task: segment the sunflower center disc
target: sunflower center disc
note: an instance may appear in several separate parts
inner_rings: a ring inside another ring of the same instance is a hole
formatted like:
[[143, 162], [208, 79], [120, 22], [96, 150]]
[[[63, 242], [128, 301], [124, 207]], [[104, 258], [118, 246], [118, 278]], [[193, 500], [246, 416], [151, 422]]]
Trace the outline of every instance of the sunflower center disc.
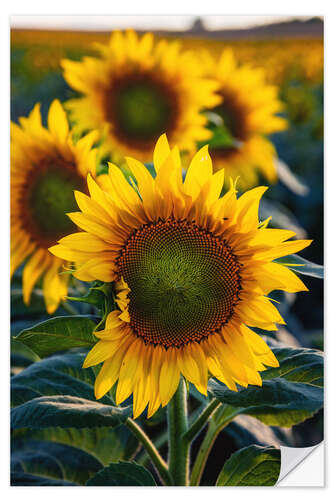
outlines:
[[223, 241], [203, 229], [198, 228], [194, 223], [171, 219], [144, 226], [135, 232], [129, 239], [118, 260], [119, 272], [129, 286], [129, 310], [131, 326], [135, 333], [149, 343], [160, 344], [167, 348], [171, 346], [179, 347], [192, 341], [198, 342], [212, 333], [219, 330], [231, 317], [240, 289], [239, 265], [229, 246]]
[[[239, 102], [238, 102], [230, 95], [223, 93], [223, 100], [222, 104], [213, 109], [213, 112], [217, 114], [222, 118], [224, 126], [227, 128], [233, 139], [243, 142], [248, 138], [248, 133], [247, 129], [245, 111]], [[212, 155], [228, 158], [231, 155], [237, 151], [237, 146], [222, 146], [216, 147], [212, 146], [211, 151]]]
[[149, 81], [148, 76], [138, 75], [134, 76], [134, 77], [114, 82], [110, 93], [112, 97], [109, 107], [108, 113], [116, 125], [113, 132], [130, 141], [136, 141], [140, 142], [149, 141], [154, 141], [160, 135], [165, 132], [170, 128], [173, 118], [175, 103], [170, 93], [161, 82]]
[[26, 196], [27, 198], [25, 219], [30, 228], [30, 231], [41, 244], [46, 247], [54, 243], [60, 238], [72, 232], [76, 227], [65, 213], [73, 211], [77, 208], [73, 191], [75, 189], [84, 190], [84, 186], [83, 179], [75, 173], [73, 165], [38, 165], [38, 172], [31, 178], [31, 184], [26, 190]]

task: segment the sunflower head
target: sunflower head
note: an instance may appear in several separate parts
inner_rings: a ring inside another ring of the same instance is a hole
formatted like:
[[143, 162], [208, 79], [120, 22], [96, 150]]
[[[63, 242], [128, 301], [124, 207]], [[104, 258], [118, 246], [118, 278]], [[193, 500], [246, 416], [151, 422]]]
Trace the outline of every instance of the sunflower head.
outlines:
[[145, 161], [150, 161], [156, 140], [163, 132], [167, 132], [171, 142], [177, 143], [181, 149], [193, 149], [195, 141], [207, 139], [211, 134], [205, 128], [206, 119], [200, 112], [202, 108], [208, 108], [218, 104], [221, 98], [213, 92], [217, 85], [214, 81], [203, 77], [201, 68], [193, 53], [181, 51], [178, 42], [154, 41], [152, 33], [147, 33], [140, 39], [134, 31], [112, 33], [108, 45], [96, 44], [100, 57], [86, 58], [81, 62], [63, 60], [64, 77], [73, 88], [83, 94], [83, 97], [69, 101], [67, 106], [79, 130], [99, 129], [103, 131], [105, 150], [120, 158], [127, 154], [131, 154]]
[[96, 150], [91, 148], [98, 134], [93, 132], [81, 139], [74, 145], [65, 113], [59, 101], [55, 100], [51, 105], [48, 115], [48, 128], [43, 127], [38, 103], [27, 118], [21, 117], [18, 124], [12, 123], [11, 156], [11, 274], [29, 256], [29, 260], [23, 269], [23, 294], [25, 303], [29, 303], [31, 292], [37, 280], [43, 275], [43, 289], [47, 309], [50, 314], [57, 308], [60, 300], [67, 292], [67, 277], [58, 275], [59, 268], [64, 264], [62, 260], [50, 255], [47, 248], [63, 236], [72, 232], [75, 226], [65, 214], [75, 208], [74, 188], [85, 192], [87, 172], [95, 174]]
[[204, 54], [205, 67], [207, 74], [216, 79], [219, 85], [218, 91], [223, 101], [211, 111], [217, 114], [233, 140], [233, 144], [224, 146], [211, 145], [210, 152], [214, 161], [214, 170], [224, 168], [226, 173], [234, 179], [240, 176], [240, 187], [245, 188], [251, 187], [258, 183], [258, 173], [262, 174], [271, 182], [276, 181], [276, 172], [275, 163], [276, 153], [273, 145], [266, 136], [272, 133], [278, 132], [287, 128], [287, 121], [277, 114], [283, 110], [283, 105], [278, 96], [278, 87], [266, 83], [266, 75], [263, 68], [255, 68], [247, 64], [238, 65], [232, 49], [228, 48], [223, 51], [217, 63], [209, 54]]
[[275, 289], [291, 292], [306, 290], [305, 286], [293, 272], [273, 259], [301, 250], [309, 244], [309, 240], [287, 241], [295, 235], [292, 231], [267, 228], [268, 221], [261, 222], [257, 219], [260, 199], [266, 188], [258, 187], [238, 197], [233, 180], [226, 194], [221, 198], [224, 176], [222, 169], [215, 172], [206, 146], [193, 157], [183, 182], [181, 162], [177, 146], [171, 150], [165, 135], [157, 141], [154, 153], [154, 164], [157, 174], [154, 179], [143, 164], [133, 158], [126, 158], [136, 183], [132, 188], [118, 167], [109, 164], [109, 175], [101, 176], [98, 184], [89, 176], [89, 196], [82, 195], [78, 200], [80, 211], [69, 215], [81, 231], [63, 238], [49, 251], [62, 258], [68, 258], [76, 263], [75, 276], [87, 282], [96, 279], [114, 283], [117, 308], [108, 315], [104, 330], [95, 332], [99, 340], [86, 357], [84, 367], [104, 362], [95, 382], [95, 396], [100, 399], [117, 381], [116, 400], [119, 404], [133, 394], [133, 416], [138, 416], [148, 404], [148, 416], [169, 402], [177, 388], [181, 374], [206, 395], [208, 377], [213, 375], [234, 391], [238, 386], [261, 385], [260, 372], [267, 366], [278, 366], [278, 362], [264, 341], [250, 327], [256, 327], [268, 330], [277, 330], [276, 324], [284, 324], [283, 319], [267, 295]]

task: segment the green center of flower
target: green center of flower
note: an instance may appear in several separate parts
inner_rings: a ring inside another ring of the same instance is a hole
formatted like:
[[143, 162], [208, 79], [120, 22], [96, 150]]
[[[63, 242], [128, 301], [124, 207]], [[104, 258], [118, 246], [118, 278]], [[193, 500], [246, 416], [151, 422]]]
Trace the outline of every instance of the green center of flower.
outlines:
[[159, 344], [167, 348], [171, 346], [179, 347], [193, 341], [199, 342], [210, 334], [219, 330], [230, 318], [240, 290], [239, 265], [229, 246], [223, 241], [203, 229], [198, 228], [194, 223], [171, 219], [144, 226], [135, 232], [129, 239], [118, 260], [119, 272], [131, 290], [128, 296], [130, 300], [129, 307], [131, 326], [134, 332], [148, 343]]
[[83, 180], [75, 171], [73, 166], [60, 161], [59, 165], [55, 163], [38, 166], [38, 170], [31, 179], [31, 184], [26, 189], [27, 203], [24, 204], [27, 208], [25, 216], [25, 220], [29, 227], [30, 232], [38, 241], [40, 245], [47, 247], [54, 243], [59, 239], [75, 230], [75, 226], [66, 214], [77, 209], [73, 189], [84, 190], [84, 184]]
[[[223, 122], [223, 125], [234, 140], [242, 142], [248, 139], [248, 134], [246, 112], [242, 105], [233, 96], [223, 93], [223, 103], [212, 110], [212, 111], [221, 117]], [[216, 155], [227, 158], [233, 154], [238, 150], [238, 146], [226, 145], [217, 147], [212, 146], [210, 150], [213, 156]]]
[[111, 99], [109, 101], [107, 108], [107, 119], [111, 119], [114, 124], [113, 131], [120, 139], [139, 144], [155, 141], [161, 134], [169, 130], [174, 120], [174, 115], [176, 106], [176, 102], [174, 97], [162, 82], [155, 81], [144, 75], [136, 75], [131, 78], [123, 79], [113, 82], [112, 88], [110, 92]]

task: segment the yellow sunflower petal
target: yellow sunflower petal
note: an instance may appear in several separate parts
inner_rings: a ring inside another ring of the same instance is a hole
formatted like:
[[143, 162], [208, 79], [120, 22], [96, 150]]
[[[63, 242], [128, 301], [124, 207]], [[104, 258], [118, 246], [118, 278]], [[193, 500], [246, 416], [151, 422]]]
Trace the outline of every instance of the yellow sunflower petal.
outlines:
[[48, 127], [51, 133], [63, 144], [67, 139], [69, 131], [69, 127], [65, 111], [64, 110], [59, 101], [56, 98], [52, 103], [49, 110], [48, 119]]
[[164, 361], [161, 367], [159, 382], [159, 393], [162, 405], [165, 406], [170, 400], [174, 394], [178, 387], [180, 374], [179, 368], [177, 362], [177, 354], [174, 349], [170, 349], [164, 356]]

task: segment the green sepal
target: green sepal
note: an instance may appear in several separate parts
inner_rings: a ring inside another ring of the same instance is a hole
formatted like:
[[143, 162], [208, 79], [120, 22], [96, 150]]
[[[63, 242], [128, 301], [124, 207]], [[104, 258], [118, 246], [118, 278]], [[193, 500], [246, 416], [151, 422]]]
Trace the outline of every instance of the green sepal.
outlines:
[[324, 266], [316, 264], [305, 259], [296, 254], [292, 254], [287, 256], [276, 259], [274, 262], [281, 264], [289, 268], [293, 271], [297, 273], [318, 278], [320, 279], [324, 279]]

